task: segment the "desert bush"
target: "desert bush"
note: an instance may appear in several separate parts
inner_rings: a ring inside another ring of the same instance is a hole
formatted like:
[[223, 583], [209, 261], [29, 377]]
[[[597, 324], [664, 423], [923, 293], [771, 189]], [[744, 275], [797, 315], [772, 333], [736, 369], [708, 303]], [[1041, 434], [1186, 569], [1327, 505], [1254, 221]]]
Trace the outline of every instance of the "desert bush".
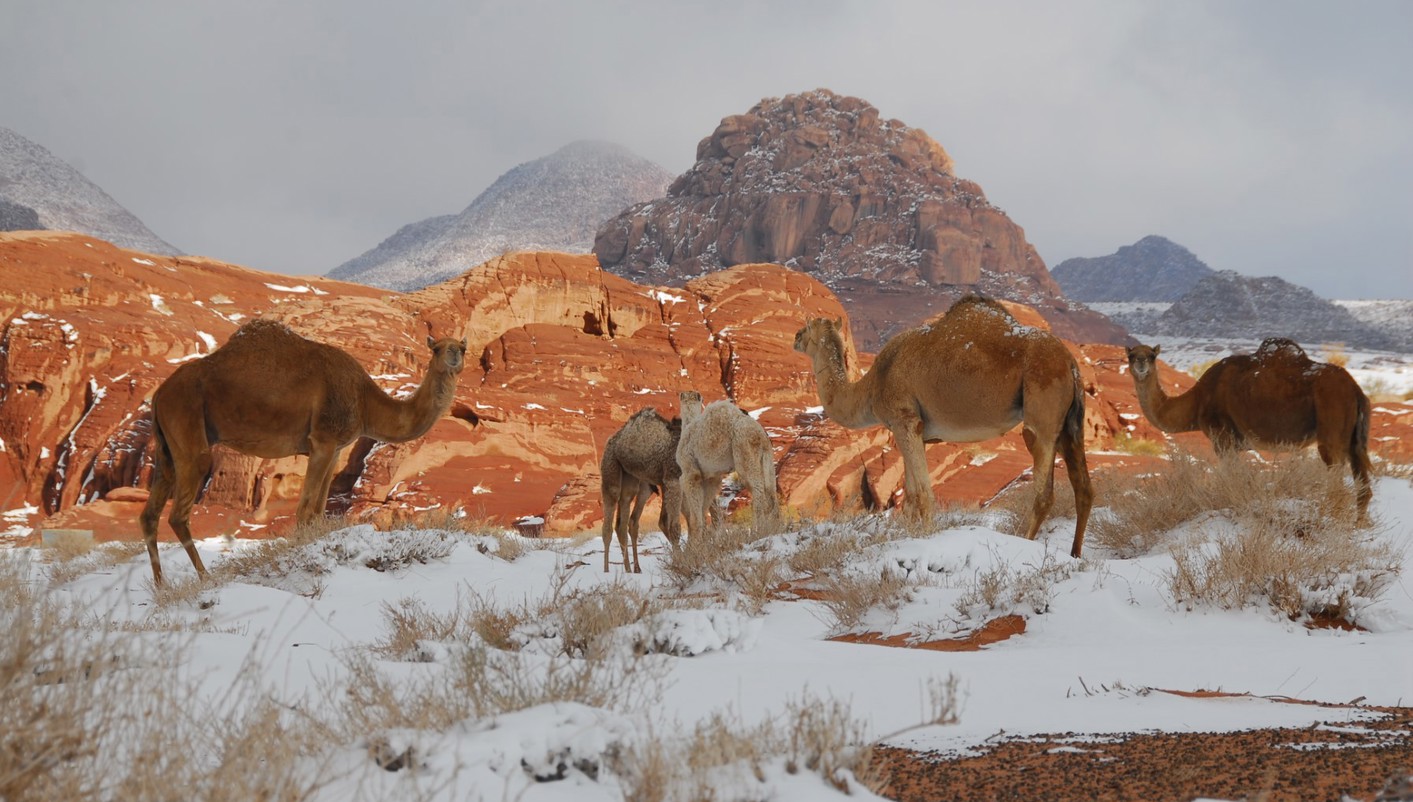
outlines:
[[83, 575], [108, 569], [127, 562], [145, 552], [145, 543], [132, 543], [113, 542], [92, 546], [81, 545], [76, 548], [62, 547], [47, 552], [51, 559], [46, 569], [46, 574], [52, 587], [65, 584]]
[[686, 802], [695, 800], [764, 798], [767, 767], [778, 767], [789, 773], [812, 772], [841, 791], [849, 792], [856, 784], [876, 791], [883, 785], [872, 763], [874, 742], [869, 740], [867, 726], [853, 717], [846, 703], [806, 694], [786, 702], [783, 714], [748, 726], [733, 712], [719, 712], [697, 723], [686, 735], [674, 738], [655, 733], [633, 744], [620, 759], [617, 770], [623, 782], [625, 799], [637, 802]]
[[954, 602], [955, 609], [964, 617], [977, 617], [996, 612], [1011, 612], [1023, 609], [1039, 615], [1048, 612], [1055, 585], [1067, 579], [1084, 566], [1067, 560], [1062, 563], [1048, 550], [1039, 564], [1025, 564], [1018, 567], [997, 558], [988, 569], [977, 571], [972, 577], [962, 581], [963, 594]]
[[1141, 456], [1162, 456], [1167, 450], [1166, 441], [1135, 437], [1125, 430], [1117, 433], [1114, 439], [1114, 450], [1123, 453]]
[[850, 631], [857, 627], [872, 610], [881, 609], [895, 610], [911, 598], [910, 592], [914, 584], [907, 576], [884, 565], [877, 573], [854, 571], [842, 571], [831, 575], [818, 583], [823, 593], [820, 602], [828, 612], [832, 632], [838, 634]]
[[1289, 500], [1280, 510], [1264, 505], [1238, 512], [1233, 530], [1213, 536], [1203, 532], [1173, 547], [1174, 566], [1166, 577], [1168, 591], [1175, 602], [1189, 609], [1204, 604], [1230, 609], [1264, 604], [1294, 620], [1314, 617], [1358, 623], [1362, 612], [1378, 598], [1401, 571], [1403, 555], [1376, 534], [1355, 528], [1344, 518], [1331, 520], [1319, 500]]
[[1343, 343], [1332, 343], [1325, 346], [1322, 353], [1318, 358], [1319, 360], [1341, 368], [1347, 368], [1348, 364], [1350, 360], [1350, 356]]
[[205, 701], [200, 711], [188, 709], [196, 688], [180, 671], [192, 645], [188, 639], [168, 637], [160, 650], [144, 646], [142, 637], [94, 626], [101, 616], [56, 602], [43, 583], [33, 583], [25, 560], [0, 557], [0, 623], [7, 635], [0, 644], [0, 799], [169, 799], [177, 788], [183, 798], [214, 800], [299, 800], [309, 798], [328, 778], [321, 766], [298, 756], [316, 750], [315, 728], [292, 717], [258, 690], [241, 684], [221, 699]]

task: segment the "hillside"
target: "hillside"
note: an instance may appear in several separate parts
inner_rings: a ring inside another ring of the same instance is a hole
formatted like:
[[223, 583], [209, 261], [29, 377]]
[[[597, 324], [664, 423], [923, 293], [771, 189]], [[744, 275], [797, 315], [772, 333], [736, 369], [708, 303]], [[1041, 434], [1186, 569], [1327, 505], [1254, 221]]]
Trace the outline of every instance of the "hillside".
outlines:
[[135, 216], [76, 170], [43, 147], [4, 127], [0, 127], [0, 217], [4, 222], [0, 230], [17, 230], [29, 220], [31, 211], [40, 228], [78, 232], [109, 241], [123, 247], [164, 255], [173, 255], [181, 251], [154, 234]]
[[660, 193], [671, 178], [665, 170], [616, 144], [579, 140], [548, 156], [516, 167], [500, 177], [459, 214], [439, 216], [408, 224], [371, 250], [328, 271], [329, 277], [397, 290], [417, 289], [441, 281], [509, 251], [534, 250], [580, 253], [589, 252], [599, 223], [628, 206]]
[[1127, 301], [1174, 302], [1214, 271], [1187, 249], [1161, 236], [1149, 235], [1131, 245], [1120, 247], [1115, 253], [1100, 257], [1079, 257], [1067, 259], [1052, 268], [1051, 274], [1067, 297], [1084, 302], [1123, 302]]

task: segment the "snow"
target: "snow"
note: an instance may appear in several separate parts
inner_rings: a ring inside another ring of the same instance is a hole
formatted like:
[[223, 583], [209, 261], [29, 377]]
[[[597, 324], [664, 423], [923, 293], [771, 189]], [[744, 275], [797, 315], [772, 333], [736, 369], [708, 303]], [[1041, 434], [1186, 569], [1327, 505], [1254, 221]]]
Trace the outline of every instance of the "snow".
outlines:
[[[1075, 732], [1074, 749], [1121, 733], [1230, 731], [1261, 727], [1305, 727], [1341, 714], [1348, 728], [1379, 714], [1361, 705], [1335, 710], [1278, 701], [1284, 697], [1338, 704], [1406, 705], [1413, 695], [1413, 513], [1413, 483], [1389, 477], [1378, 478], [1371, 512], [1379, 524], [1370, 534], [1398, 548], [1404, 571], [1359, 618], [1368, 631], [1310, 630], [1265, 608], [1184, 610], [1165, 594], [1165, 575], [1175, 564], [1167, 549], [1121, 560], [1090, 544], [1083, 562], [1067, 556], [1074, 521], [1050, 521], [1035, 542], [1001, 533], [987, 519], [854, 550], [847, 570], [862, 577], [903, 576], [915, 590], [895, 609], [874, 609], [856, 631], [953, 637], [1007, 611], [1026, 617], [1027, 632], [976, 652], [945, 652], [837, 642], [826, 605], [809, 599], [768, 601], [755, 613], [734, 589], [700, 580], [682, 594], [664, 568], [668, 547], [660, 532], [645, 533], [640, 546], [643, 574], [624, 573], [613, 543], [611, 573], [602, 573], [603, 545], [596, 535], [580, 543], [423, 530], [379, 531], [353, 526], [305, 548], [299, 572], [207, 588], [200, 604], [153, 609], [145, 554], [49, 590], [121, 626], [165, 619], [190, 624], [180, 633], [143, 632], [153, 649], [163, 636], [188, 645], [184, 673], [198, 681], [193, 710], [224, 700], [244, 681], [304, 716], [340, 705], [357, 655], [394, 684], [443, 678], [480, 645], [474, 640], [421, 640], [412, 663], [373, 650], [388, 637], [383, 611], [412, 599], [430, 614], [452, 614], [468, 592], [507, 609], [558, 593], [605, 591], [678, 601], [614, 632], [628, 659], [650, 667], [662, 681], [633, 687], [621, 705], [595, 706], [566, 700], [465, 719], [440, 729], [394, 729], [384, 733], [390, 753], [416, 755], [417, 772], [384, 771], [369, 760], [366, 744], [328, 744], [335, 779], [312, 798], [428, 799], [619, 800], [625, 792], [611, 759], [623, 745], [681, 732], [724, 712], [750, 727], [780, 716], [803, 694], [847, 704], [872, 739], [957, 756], [981, 748], [1002, 729], [1010, 737]], [[740, 796], [789, 802], [846, 797], [814, 776], [767, 760], [760, 779], [726, 772], [720, 783], [746, 783]], [[551, 653], [561, 624], [552, 614], [521, 624], [513, 636], [526, 645], [521, 652], [486, 651], [518, 672], [549, 672], [584, 662]], [[821, 523], [761, 540], [741, 552], [749, 559], [787, 559], [817, 538], [863, 531], [883, 518]], [[998, 571], [1051, 577], [1043, 589], [997, 611], [966, 601], [969, 586]], [[920, 726], [920, 702], [932, 682], [955, 676], [962, 692], [958, 724]], [[197, 543], [208, 568], [252, 548], [249, 541], [214, 538]], [[191, 576], [192, 567], [164, 529], [163, 560], [169, 581]], [[1216, 513], [1173, 536], [1211, 537], [1235, 525]], [[0, 554], [42, 571], [38, 550], [11, 547]], [[1194, 699], [1166, 692], [1206, 689], [1250, 696]], [[498, 556], [510, 541], [524, 550], [512, 560]], [[876, 798], [855, 786], [852, 799]], [[7, 522], [34, 509], [5, 512]]]
[[286, 286], [266, 282], [265, 286], [270, 289], [281, 292], [293, 293], [297, 294], [310, 293], [317, 295], [327, 295], [328, 292], [309, 285]]
[[161, 295], [153, 293], [149, 295], [153, 309], [160, 314], [171, 317], [174, 313], [167, 305], [164, 299]]

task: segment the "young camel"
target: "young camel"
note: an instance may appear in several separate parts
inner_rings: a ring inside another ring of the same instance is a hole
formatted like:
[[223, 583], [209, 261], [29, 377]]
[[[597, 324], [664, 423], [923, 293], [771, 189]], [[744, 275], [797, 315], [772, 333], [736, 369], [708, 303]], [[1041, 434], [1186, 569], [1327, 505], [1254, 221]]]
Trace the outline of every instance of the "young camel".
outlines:
[[[643, 507], [655, 488], [661, 488], [662, 498], [659, 525], [671, 544], [676, 545], [680, 537], [681, 496], [676, 452], [682, 428], [681, 418], [665, 419], [650, 407], [638, 411], [606, 443], [601, 460], [601, 490], [603, 509], [602, 537], [604, 549], [604, 571], [609, 572], [611, 535], [616, 530], [625, 569], [640, 574], [638, 555], [639, 523]], [[630, 564], [627, 541], [631, 536], [632, 559]]]
[[882, 424], [890, 430], [903, 459], [907, 514], [924, 521], [930, 519], [934, 508], [924, 444], [937, 441], [972, 442], [999, 436], [1019, 424], [1034, 465], [1035, 495], [1026, 528], [1026, 538], [1034, 539], [1053, 502], [1053, 464], [1057, 449], [1063, 457], [1075, 495], [1077, 520], [1071, 555], [1079, 558], [1093, 497], [1083, 447], [1084, 396], [1077, 365], [1061, 341], [1049, 333], [1020, 325], [998, 302], [968, 294], [932, 323], [897, 334], [884, 345], [866, 376], [851, 383], [845, 371], [842, 320], [811, 319], [796, 335], [794, 349], [810, 356], [819, 394], [827, 416], [844, 427], [861, 428]]
[[206, 572], [190, 537], [190, 511], [212, 465], [212, 446], [220, 442], [239, 452], [266, 459], [302, 454], [310, 457], [296, 517], [303, 524], [324, 512], [339, 450], [364, 435], [385, 442], [403, 442], [422, 436], [450, 408], [466, 351], [466, 340], [427, 338], [433, 355], [424, 381], [408, 399], [395, 399], [385, 394], [352, 357], [337, 348], [303, 338], [278, 322], [258, 319], [245, 324], [220, 348], [203, 358], [182, 365], [158, 387], [152, 399], [154, 462], [150, 495], [140, 519], [155, 582], [161, 585], [162, 575], [156, 544], [158, 521], [168, 498], [174, 499], [169, 521], [199, 574]]
[[1171, 398], [1160, 387], [1156, 365], [1161, 346], [1128, 347], [1127, 356], [1142, 411], [1155, 426], [1167, 433], [1202, 431], [1219, 454], [1226, 455], [1248, 448], [1305, 447], [1314, 442], [1325, 465], [1349, 464], [1355, 483], [1358, 521], [1367, 521], [1367, 508], [1372, 495], [1368, 450], [1370, 403], [1360, 387], [1343, 367], [1312, 361], [1298, 344], [1285, 338], [1267, 338], [1253, 355], [1230, 355], [1208, 368], [1188, 392]]
[[687, 517], [689, 537], [696, 538], [705, 532], [708, 514], [713, 528], [720, 525], [716, 502], [723, 477], [734, 470], [750, 491], [754, 515], [752, 527], [757, 534], [766, 534], [779, 530], [780, 514], [776, 491], [776, 478], [772, 448], [769, 436], [758, 422], [730, 401], [719, 400], [703, 408], [701, 396], [692, 390], [678, 394], [683, 431], [675, 456], [681, 471], [682, 504]]

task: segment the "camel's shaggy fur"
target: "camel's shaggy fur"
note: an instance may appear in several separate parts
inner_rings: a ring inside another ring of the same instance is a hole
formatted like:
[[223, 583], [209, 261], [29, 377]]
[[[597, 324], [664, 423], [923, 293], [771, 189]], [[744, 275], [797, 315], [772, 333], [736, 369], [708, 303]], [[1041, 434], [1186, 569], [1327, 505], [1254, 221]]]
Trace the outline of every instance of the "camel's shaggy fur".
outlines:
[[1019, 424], [1033, 460], [1036, 491], [1025, 533], [1032, 540], [1053, 503], [1053, 465], [1057, 450], [1063, 456], [1076, 499], [1077, 520], [1071, 555], [1079, 557], [1093, 497], [1083, 447], [1084, 394], [1076, 362], [1061, 341], [1047, 332], [1020, 325], [1000, 303], [971, 294], [957, 301], [947, 313], [927, 325], [900, 333], [885, 344], [865, 377], [852, 383], [846, 373], [841, 320], [812, 319], [796, 334], [794, 348], [810, 357], [821, 401], [829, 418], [850, 429], [883, 424], [892, 433], [905, 465], [906, 512], [920, 520], [930, 520], [934, 508], [924, 442], [972, 442], [999, 436]]
[[713, 528], [719, 524], [715, 507], [722, 478], [733, 470], [750, 491], [753, 513], [752, 528], [756, 534], [768, 534], [778, 530], [781, 522], [776, 489], [776, 476], [771, 442], [763, 426], [730, 401], [722, 400], [703, 407], [699, 393], [688, 391], [679, 395], [682, 432], [676, 456], [681, 472], [682, 505], [687, 517], [689, 537], [696, 538], [706, 531], [706, 517], [710, 514]]
[[1161, 346], [1134, 346], [1126, 351], [1141, 408], [1148, 419], [1165, 433], [1201, 431], [1223, 456], [1247, 448], [1304, 447], [1314, 443], [1325, 465], [1349, 464], [1354, 480], [1359, 521], [1365, 521], [1372, 492], [1368, 449], [1370, 402], [1360, 387], [1343, 367], [1312, 361], [1298, 344], [1286, 338], [1267, 338], [1253, 355], [1230, 355], [1208, 368], [1188, 392], [1171, 398], [1160, 387], [1156, 365]]
[[150, 495], [140, 519], [156, 583], [162, 578], [156, 543], [158, 521], [168, 498], [174, 499], [169, 521], [199, 574], [206, 572], [190, 538], [189, 523], [191, 509], [212, 465], [212, 447], [220, 442], [239, 452], [263, 458], [309, 455], [308, 468], [295, 518], [304, 524], [323, 513], [340, 450], [361, 436], [397, 443], [421, 437], [449, 409], [465, 359], [466, 340], [427, 338], [433, 355], [424, 381], [408, 399], [393, 399], [381, 390], [353, 357], [335, 347], [303, 338], [279, 322], [257, 319], [242, 326], [224, 345], [206, 357], [180, 366], [156, 391], [152, 400], [154, 464]]
[[[638, 558], [639, 523], [643, 507], [655, 487], [661, 491], [662, 499], [659, 526], [670, 542], [676, 546], [680, 537], [681, 493], [679, 480], [681, 472], [676, 460], [676, 453], [682, 429], [681, 418], [665, 419], [654, 408], [645, 408], [634, 414], [606, 443], [601, 459], [601, 490], [603, 509], [602, 537], [604, 549], [604, 571], [609, 572], [611, 535], [616, 531], [625, 569], [637, 573], [641, 571]], [[631, 536], [632, 558], [630, 564], [627, 541]]]

